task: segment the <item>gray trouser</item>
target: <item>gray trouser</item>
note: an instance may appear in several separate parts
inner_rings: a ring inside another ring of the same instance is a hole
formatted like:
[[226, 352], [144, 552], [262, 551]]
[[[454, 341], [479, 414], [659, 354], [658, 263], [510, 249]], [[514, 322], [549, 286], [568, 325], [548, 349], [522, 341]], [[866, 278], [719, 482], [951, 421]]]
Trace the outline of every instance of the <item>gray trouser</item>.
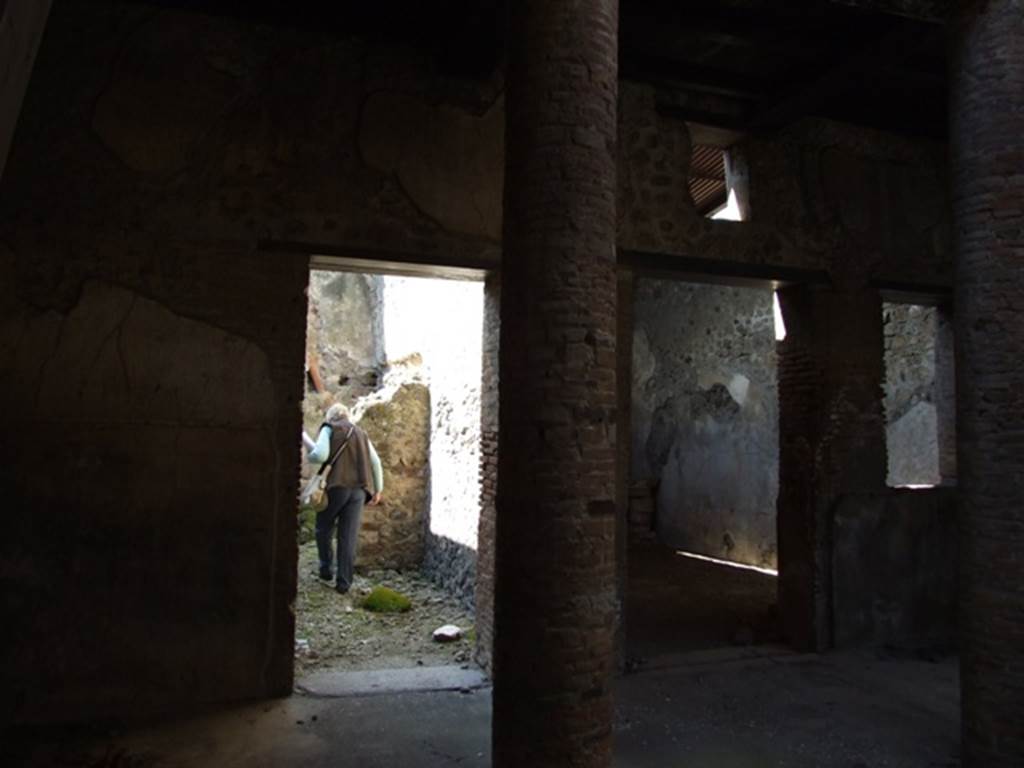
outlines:
[[331, 534], [333, 529], [337, 524], [337, 563], [336, 582], [339, 589], [346, 590], [351, 587], [358, 542], [358, 534], [362, 511], [367, 496], [363, 488], [332, 487], [328, 489], [328, 503], [324, 510], [317, 513], [316, 524], [316, 539], [321, 573], [330, 573], [332, 558]]

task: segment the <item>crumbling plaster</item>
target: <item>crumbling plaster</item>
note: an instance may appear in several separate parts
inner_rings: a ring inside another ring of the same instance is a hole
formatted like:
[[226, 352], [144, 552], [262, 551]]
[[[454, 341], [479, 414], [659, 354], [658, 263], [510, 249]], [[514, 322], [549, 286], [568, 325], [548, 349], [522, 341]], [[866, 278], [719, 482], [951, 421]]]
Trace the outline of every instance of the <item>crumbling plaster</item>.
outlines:
[[[387, 91], [372, 94], [364, 107], [360, 124], [359, 143], [363, 157], [369, 165], [396, 178], [401, 187], [423, 212], [447, 230], [500, 238], [504, 162], [502, 142], [504, 123], [503, 101], [499, 98], [480, 116], [449, 105], [429, 105], [415, 96]], [[416, 126], [415, 132], [394, 131], [394, 126], [404, 124]]]
[[[297, 455], [289, 456], [280, 412], [297, 408], [299, 392], [286, 364], [299, 362], [286, 338], [258, 343], [247, 334], [269, 329], [268, 314], [253, 313], [246, 329], [193, 306], [184, 308], [160, 290], [155, 295], [96, 278], [84, 280], [67, 306], [35, 307], [18, 296], [5, 296], [0, 345], [6, 405], [0, 417], [4, 437], [2, 482], [8, 499], [5, 509], [11, 532], [0, 547], [8, 617], [21, 629], [4, 637], [3, 713], [20, 720], [119, 716], [130, 700], [157, 711], [182, 700], [205, 702], [281, 690], [290, 684], [290, 669], [279, 660], [291, 645], [289, 602], [295, 586], [281, 576], [295, 561], [287, 545], [294, 522], [294, 491], [280, 482], [289, 462], [297, 469]], [[296, 296], [278, 308], [273, 323], [302, 317], [301, 272], [278, 271], [276, 285], [294, 283]], [[140, 691], [162, 689], [161, 703], [139, 701]], [[225, 259], [220, 262], [251, 269], [253, 262]]]
[[775, 341], [771, 290], [641, 279], [636, 282], [632, 401], [632, 481], [657, 484], [656, 530], [660, 541], [675, 548], [760, 566], [776, 567], [775, 506], [778, 480], [778, 443]]
[[364, 508], [359, 535], [358, 569], [377, 568], [419, 569], [423, 561], [425, 541], [424, 521], [427, 516], [429, 503], [429, 466], [432, 400], [430, 391], [425, 383], [396, 376], [394, 382], [386, 384], [381, 390], [359, 401], [354, 411], [354, 417], [373, 442], [380, 456], [386, 485], [381, 504]]
[[[379, 275], [311, 270], [308, 293], [309, 301], [306, 344], [307, 365], [315, 374], [324, 390], [345, 404], [352, 404], [355, 399], [375, 391], [380, 385], [386, 360], [384, 337], [384, 278]], [[315, 387], [311, 374], [310, 388]]]

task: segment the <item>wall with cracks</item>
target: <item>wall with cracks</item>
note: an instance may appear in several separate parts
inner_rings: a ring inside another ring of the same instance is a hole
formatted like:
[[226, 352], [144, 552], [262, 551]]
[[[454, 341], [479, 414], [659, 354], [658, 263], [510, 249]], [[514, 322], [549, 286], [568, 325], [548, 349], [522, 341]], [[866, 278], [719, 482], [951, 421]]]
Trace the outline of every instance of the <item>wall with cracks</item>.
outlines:
[[[500, 72], [474, 80], [441, 77], [426, 54], [315, 30], [268, 26], [141, 3], [63, 1], [53, 5], [0, 186], [0, 462], [8, 533], [0, 543], [5, 622], [20, 629], [0, 639], [0, 713], [21, 722], [136, 717], [291, 691], [299, 429], [309, 253], [393, 252], [492, 267], [500, 251], [504, 113]], [[618, 246], [680, 257], [695, 256], [741, 268], [803, 267], [841, 277], [904, 280], [924, 274], [948, 281], [950, 273], [944, 209], [944, 148], [819, 121], [802, 122], [777, 135], [745, 141], [753, 216], [747, 223], [710, 222], [697, 215], [678, 181], [690, 159], [686, 124], [656, 114], [653, 89], [623, 82], [619, 102]], [[493, 606], [493, 550], [496, 425], [485, 389], [482, 536], [477, 596], [486, 616]], [[486, 643], [494, 629], [478, 619]], [[494, 369], [493, 338], [484, 344]]]
[[[427, 204], [429, 196], [404, 169], [410, 158], [381, 132], [406, 130], [407, 122], [370, 129], [379, 105], [365, 94], [394, 91], [448, 106], [441, 117], [474, 126], [498, 100], [499, 87], [488, 82], [461, 83], [439, 79], [421, 55], [402, 49], [372, 51], [360, 42], [140, 4], [60, 2], [52, 10], [0, 187], [0, 470], [8, 535], [0, 543], [3, 619], [19, 629], [0, 639], [0, 716], [18, 722], [132, 719], [208, 704], [291, 692], [296, 533], [309, 257], [320, 243], [493, 261], [494, 232], [462, 212]], [[445, 185], [470, 193], [476, 169], [463, 165], [445, 172]], [[423, 156], [419, 178], [431, 178], [446, 158]], [[310, 242], [308, 250], [281, 251], [266, 242]]]

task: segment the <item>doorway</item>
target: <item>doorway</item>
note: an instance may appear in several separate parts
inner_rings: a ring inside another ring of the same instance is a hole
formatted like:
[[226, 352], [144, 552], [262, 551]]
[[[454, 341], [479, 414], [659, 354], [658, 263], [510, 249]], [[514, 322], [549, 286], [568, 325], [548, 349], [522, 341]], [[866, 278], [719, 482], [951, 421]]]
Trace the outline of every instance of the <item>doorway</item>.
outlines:
[[[321, 674], [417, 668], [468, 667], [475, 662], [475, 571], [480, 502], [480, 406], [483, 282], [352, 270], [350, 263], [318, 262], [310, 273], [303, 414], [305, 432], [302, 479], [304, 485], [320, 465], [308, 460], [311, 445], [318, 440], [327, 408], [339, 402], [366, 433], [379, 459], [383, 487], [379, 504], [364, 506], [359, 524], [354, 577], [347, 593], [338, 594], [335, 581], [321, 578], [323, 540], [317, 544], [317, 511], [308, 505], [298, 508], [299, 548], [296, 605], [295, 664], [297, 684]], [[336, 577], [338, 540], [330, 535], [331, 575]]]
[[663, 655], [713, 648], [769, 643], [777, 640], [777, 591], [776, 500], [778, 489], [778, 405], [775, 345], [780, 331], [773, 290], [768, 287], [740, 287], [638, 277], [635, 282], [633, 312], [627, 608], [626, 664], [639, 665]]

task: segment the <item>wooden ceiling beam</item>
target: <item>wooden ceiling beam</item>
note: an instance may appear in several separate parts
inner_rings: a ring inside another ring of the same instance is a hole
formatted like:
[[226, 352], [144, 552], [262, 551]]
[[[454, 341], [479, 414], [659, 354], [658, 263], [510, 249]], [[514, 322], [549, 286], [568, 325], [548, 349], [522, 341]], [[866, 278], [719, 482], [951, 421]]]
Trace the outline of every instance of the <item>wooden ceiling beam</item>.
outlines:
[[834, 4], [852, 6], [863, 10], [877, 13], [894, 15], [926, 21], [940, 23], [945, 22], [954, 5], [953, 0], [828, 0]]
[[739, 114], [729, 114], [721, 112], [706, 111], [675, 104], [658, 103], [655, 108], [658, 114], [667, 118], [680, 120], [742, 133], [748, 130], [750, 122], [749, 113]]
[[771, 95], [775, 90], [771, 82], [720, 69], [649, 54], [628, 47], [620, 52], [620, 75], [627, 79], [645, 82], [656, 82], [675, 87], [680, 90], [713, 93], [748, 100], [761, 100]]
[[848, 49], [835, 58], [830, 65], [824, 67], [812, 78], [806, 80], [785, 96], [757, 110], [749, 126], [752, 130], [769, 130], [783, 126], [803, 116], [811, 114], [835, 91], [846, 87], [857, 80], [858, 73], [872, 67], [890, 67], [895, 69], [915, 51], [928, 44], [944, 32], [940, 27], [922, 29], [922, 25], [915, 23], [896, 22], [880, 37], [861, 47]]

